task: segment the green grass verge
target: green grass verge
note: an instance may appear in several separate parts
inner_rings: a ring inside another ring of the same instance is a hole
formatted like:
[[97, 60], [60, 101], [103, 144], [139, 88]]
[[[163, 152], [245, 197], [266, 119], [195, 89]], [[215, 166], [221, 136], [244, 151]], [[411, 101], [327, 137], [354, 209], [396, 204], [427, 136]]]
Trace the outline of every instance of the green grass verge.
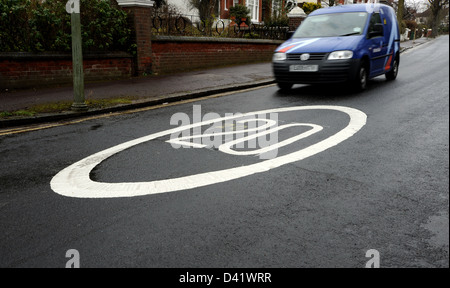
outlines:
[[[27, 109], [18, 110], [14, 111], [0, 111], [0, 118], [23, 117], [30, 117], [45, 113], [57, 113], [66, 111], [70, 111], [72, 106], [73, 102], [58, 102], [54, 103], [41, 104], [33, 106]], [[99, 109], [116, 106], [117, 105], [128, 104], [132, 104], [133, 97], [124, 97], [126, 98], [102, 99], [87, 99], [86, 103], [90, 109]]]

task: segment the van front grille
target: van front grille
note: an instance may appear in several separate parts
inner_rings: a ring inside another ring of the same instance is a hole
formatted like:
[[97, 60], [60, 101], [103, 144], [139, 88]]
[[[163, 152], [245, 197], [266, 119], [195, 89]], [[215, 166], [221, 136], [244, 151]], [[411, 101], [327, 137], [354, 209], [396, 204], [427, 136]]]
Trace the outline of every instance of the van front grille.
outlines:
[[310, 56], [308, 60], [306, 61], [310, 61], [315, 60], [315, 61], [320, 60], [318, 61], [323, 60], [327, 53], [297, 53], [293, 54], [287, 54], [287, 60], [296, 61], [301, 61], [299, 57], [303, 54], [309, 54]]

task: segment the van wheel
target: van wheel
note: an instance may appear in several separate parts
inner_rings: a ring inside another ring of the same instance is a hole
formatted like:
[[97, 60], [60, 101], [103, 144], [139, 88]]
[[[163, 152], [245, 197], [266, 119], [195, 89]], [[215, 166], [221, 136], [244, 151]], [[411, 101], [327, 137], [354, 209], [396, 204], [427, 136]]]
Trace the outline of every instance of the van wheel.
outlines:
[[391, 81], [396, 79], [398, 72], [399, 64], [398, 57], [396, 57], [393, 64], [393, 68], [388, 72], [385, 75], [387, 80]]
[[354, 87], [357, 92], [363, 91], [365, 90], [367, 86], [368, 76], [368, 71], [367, 66], [365, 61], [362, 61], [357, 71], [356, 79], [355, 80]]
[[281, 90], [290, 90], [292, 88], [293, 84], [291, 83], [282, 83], [278, 82], [277, 85]]

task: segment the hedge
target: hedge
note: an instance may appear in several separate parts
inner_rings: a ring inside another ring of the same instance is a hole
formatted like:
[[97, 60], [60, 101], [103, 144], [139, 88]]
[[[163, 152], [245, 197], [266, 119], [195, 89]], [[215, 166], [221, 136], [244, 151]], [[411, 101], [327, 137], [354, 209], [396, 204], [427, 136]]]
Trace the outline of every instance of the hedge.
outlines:
[[[67, 0], [0, 0], [0, 52], [41, 52], [45, 51], [66, 52], [71, 51], [71, 29], [70, 16], [65, 9]], [[131, 51], [131, 30], [128, 23], [128, 14], [118, 7], [115, 0], [81, 0], [82, 45], [83, 51]]]

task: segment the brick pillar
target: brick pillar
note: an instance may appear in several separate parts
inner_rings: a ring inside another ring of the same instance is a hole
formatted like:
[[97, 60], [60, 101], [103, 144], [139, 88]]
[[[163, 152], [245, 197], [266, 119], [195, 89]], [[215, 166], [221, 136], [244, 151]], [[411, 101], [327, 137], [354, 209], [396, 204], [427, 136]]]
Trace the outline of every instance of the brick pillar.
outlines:
[[307, 15], [303, 10], [303, 9], [297, 6], [288, 13], [287, 15], [289, 19], [289, 30], [291, 31], [295, 31], [301, 23], [306, 17]]
[[134, 39], [137, 46], [137, 53], [135, 61], [135, 74], [139, 75], [150, 74], [152, 70], [151, 67], [152, 63], [151, 36], [151, 19], [152, 9], [154, 2], [151, 0], [117, 0], [119, 6], [131, 16], [130, 18], [132, 28], [134, 32]]

